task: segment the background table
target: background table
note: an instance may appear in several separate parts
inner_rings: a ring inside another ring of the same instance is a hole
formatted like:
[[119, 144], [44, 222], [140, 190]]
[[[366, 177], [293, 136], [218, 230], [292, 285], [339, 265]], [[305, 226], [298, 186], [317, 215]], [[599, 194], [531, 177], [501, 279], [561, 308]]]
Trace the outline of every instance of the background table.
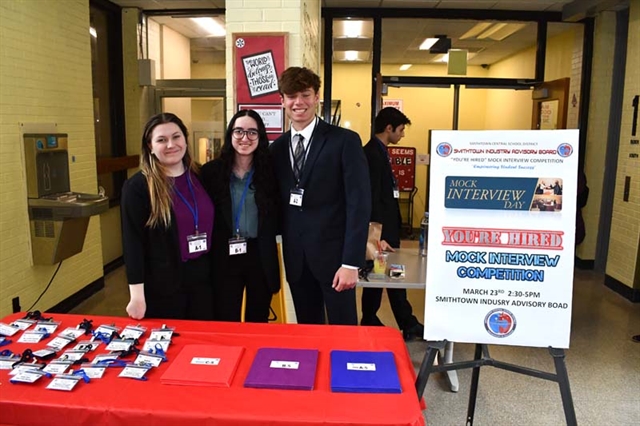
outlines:
[[[10, 384], [7, 370], [0, 370], [0, 424], [20, 425], [84, 424], [91, 425], [223, 425], [398, 425], [419, 426], [424, 424], [421, 405], [415, 391], [415, 371], [401, 335], [397, 330], [384, 327], [295, 325], [291, 324], [259, 324], [156, 320], [145, 320], [140, 322], [148, 331], [140, 340], [144, 342], [152, 328], [160, 328], [164, 322], [178, 332], [167, 352], [168, 362], [148, 372], [146, 381], [116, 377], [122, 368], [108, 368], [102, 379], [94, 379], [89, 383], [80, 382], [72, 392], [49, 390], [45, 388], [50, 379], [44, 378], [33, 384]], [[330, 389], [330, 353], [331, 349], [374, 351], [390, 351], [394, 353], [403, 393], [399, 394], [360, 394], [332, 393]], [[209, 344], [241, 346], [246, 349], [230, 387], [184, 386], [161, 384], [160, 377], [185, 344]], [[320, 349], [314, 391], [255, 389], [244, 388], [243, 384], [257, 350], [262, 347], [279, 347]], [[92, 316], [94, 329], [103, 324], [113, 324], [122, 327], [136, 322], [126, 318]], [[17, 343], [20, 332], [10, 338], [15, 342], [1, 348], [17, 352], [30, 348], [34, 350], [44, 347], [51, 338], [34, 345]], [[55, 334], [69, 326], [75, 327], [84, 317], [76, 315], [52, 314], [54, 320], [62, 322]], [[102, 343], [89, 357], [106, 352]], [[1, 320], [7, 323], [23, 316], [16, 314]]]
[[[388, 265], [393, 264], [401, 264], [405, 266], [405, 279], [399, 279], [391, 278], [387, 275], [383, 278], [374, 278], [370, 274], [368, 280], [358, 279], [357, 287], [388, 288], [425, 289], [426, 285], [427, 256], [420, 256], [417, 249], [400, 248], [395, 250], [395, 252], [389, 252]], [[453, 342], [447, 342], [444, 352], [440, 354], [439, 358], [444, 364], [453, 362], [453, 352], [454, 346]], [[446, 374], [450, 387], [451, 391], [456, 392], [459, 390], [459, 383], [456, 371], [447, 371]]]

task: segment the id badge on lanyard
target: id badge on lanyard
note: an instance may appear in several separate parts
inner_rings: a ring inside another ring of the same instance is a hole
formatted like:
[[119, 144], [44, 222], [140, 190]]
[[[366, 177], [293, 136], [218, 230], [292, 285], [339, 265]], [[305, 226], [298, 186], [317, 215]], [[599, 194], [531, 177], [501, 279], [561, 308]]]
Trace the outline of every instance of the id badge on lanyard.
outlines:
[[188, 250], [190, 254], [206, 251], [207, 249], [207, 233], [197, 233], [187, 236], [188, 246]]
[[394, 187], [393, 192], [393, 196], [395, 199], [399, 199], [400, 193], [400, 192], [398, 188], [399, 187]]
[[237, 236], [238, 237], [229, 239], [229, 256], [236, 255], [247, 254], [247, 242], [244, 238]]
[[300, 188], [296, 188], [291, 190], [290, 195], [290, 205], [300, 207], [302, 206], [303, 199], [304, 189]]

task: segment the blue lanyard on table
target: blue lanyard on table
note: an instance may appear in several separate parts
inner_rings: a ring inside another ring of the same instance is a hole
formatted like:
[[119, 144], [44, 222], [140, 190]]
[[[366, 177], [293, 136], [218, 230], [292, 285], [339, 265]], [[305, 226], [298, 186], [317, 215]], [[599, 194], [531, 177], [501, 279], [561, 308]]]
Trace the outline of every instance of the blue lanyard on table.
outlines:
[[[241, 214], [245, 201], [246, 196], [254, 171], [253, 167], [247, 177], [241, 198], [238, 205], [234, 219], [234, 223], [236, 232], [236, 236], [240, 237], [239, 236], [239, 223]], [[230, 192], [233, 194], [233, 191]]]
[[[388, 150], [387, 146], [385, 146], [383, 142], [378, 139], [378, 141], [385, 155], [390, 166], [391, 168], [391, 159]], [[394, 189], [397, 188], [397, 183], [392, 167], [391, 170], [392, 181]]]
[[187, 184], [192, 197], [194, 204], [193, 208], [186, 199], [180, 192], [176, 187], [176, 193], [189, 209], [192, 214], [194, 218], [195, 225], [195, 229], [196, 235], [198, 232], [199, 215], [196, 197], [193, 188], [190, 177], [189, 171], [187, 171], [188, 175], [187, 176]]

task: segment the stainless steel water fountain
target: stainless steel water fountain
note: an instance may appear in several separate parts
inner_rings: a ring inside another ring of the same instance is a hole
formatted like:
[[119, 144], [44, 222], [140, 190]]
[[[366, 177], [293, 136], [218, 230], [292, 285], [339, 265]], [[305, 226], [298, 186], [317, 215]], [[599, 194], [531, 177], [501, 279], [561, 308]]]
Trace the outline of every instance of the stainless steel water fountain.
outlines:
[[55, 264], [82, 251], [90, 217], [108, 211], [108, 197], [102, 194], [90, 194], [71, 192], [69, 175], [68, 134], [23, 134], [24, 142], [29, 214], [31, 233], [33, 264]]

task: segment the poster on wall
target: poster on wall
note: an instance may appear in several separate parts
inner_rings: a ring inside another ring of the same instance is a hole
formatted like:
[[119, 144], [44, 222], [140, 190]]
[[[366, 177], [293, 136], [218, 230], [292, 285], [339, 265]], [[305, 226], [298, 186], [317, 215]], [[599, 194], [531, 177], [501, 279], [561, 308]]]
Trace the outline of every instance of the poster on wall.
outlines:
[[235, 33], [233, 37], [234, 43], [234, 52], [236, 105], [245, 104], [280, 104], [281, 100], [278, 90], [278, 76], [286, 69], [287, 35], [283, 33]]
[[282, 115], [281, 102], [278, 85], [278, 77], [287, 67], [287, 33], [233, 33], [234, 50], [234, 88], [236, 105], [238, 109], [246, 109], [248, 104], [261, 115], [267, 127], [269, 140], [274, 141], [284, 130], [284, 118], [281, 124], [277, 125], [278, 117]]
[[565, 348], [569, 348], [572, 303], [578, 155], [578, 130], [532, 131], [433, 131], [431, 135], [430, 214], [425, 301], [425, 338], [429, 340], [446, 340], [455, 342]]
[[410, 147], [388, 147], [388, 149], [392, 170], [398, 186], [399, 191], [404, 192], [409, 192], [413, 191], [415, 184], [416, 148]]

